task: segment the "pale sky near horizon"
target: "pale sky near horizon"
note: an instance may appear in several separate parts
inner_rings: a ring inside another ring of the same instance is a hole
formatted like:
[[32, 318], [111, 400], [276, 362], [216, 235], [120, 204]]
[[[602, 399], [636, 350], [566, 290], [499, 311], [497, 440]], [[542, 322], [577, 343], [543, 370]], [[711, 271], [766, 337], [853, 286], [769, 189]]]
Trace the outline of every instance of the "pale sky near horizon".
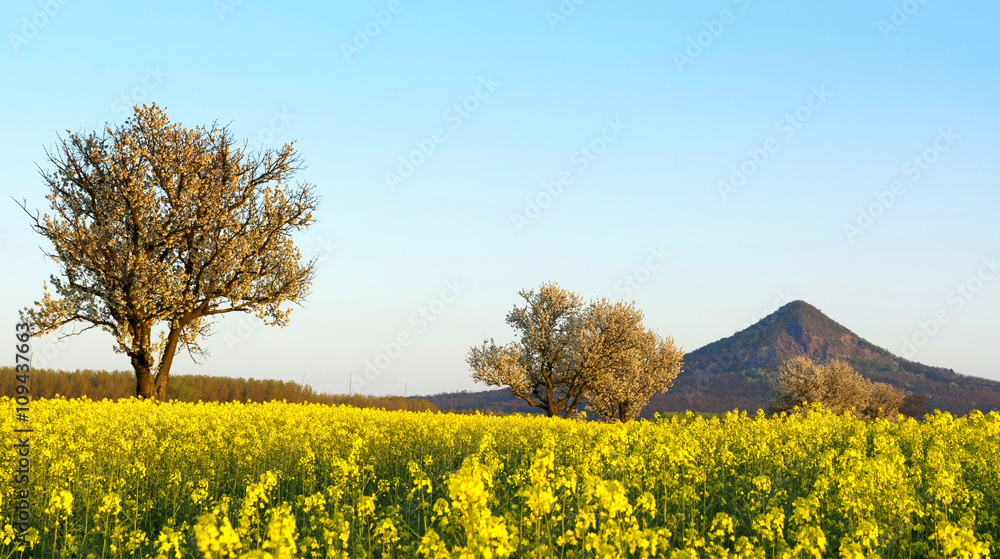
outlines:
[[[1000, 189], [1000, 45], [994, 37], [1000, 6], [984, 1], [909, 0], [778, 2], [719, 0], [695, 3], [583, 1], [423, 2], [380, 0], [343, 3], [204, 0], [157, 3], [8, 0], [0, 17], [0, 259], [0, 310], [12, 335], [18, 309], [40, 298], [44, 281], [59, 269], [40, 254], [41, 241], [11, 197], [44, 211], [46, 193], [36, 170], [59, 135], [122, 122], [131, 104], [156, 102], [183, 125], [228, 124], [237, 136], [271, 148], [294, 140], [308, 166], [297, 178], [318, 185], [321, 221], [297, 239], [304, 253], [322, 257], [312, 295], [285, 329], [257, 328], [239, 316], [219, 321], [204, 366], [180, 355], [172, 372], [300, 380], [327, 392], [357, 391], [378, 394], [423, 394], [486, 387], [472, 383], [464, 353], [484, 338], [513, 339], [504, 318], [522, 290], [551, 280], [588, 298], [635, 299], [649, 325], [690, 351], [743, 328], [789, 300], [804, 299], [867, 340], [916, 361], [1000, 381]], [[129, 369], [106, 334], [88, 333], [60, 345], [47, 338], [35, 342], [35, 363], [63, 369]], [[386, 367], [362, 381], [367, 361]]]

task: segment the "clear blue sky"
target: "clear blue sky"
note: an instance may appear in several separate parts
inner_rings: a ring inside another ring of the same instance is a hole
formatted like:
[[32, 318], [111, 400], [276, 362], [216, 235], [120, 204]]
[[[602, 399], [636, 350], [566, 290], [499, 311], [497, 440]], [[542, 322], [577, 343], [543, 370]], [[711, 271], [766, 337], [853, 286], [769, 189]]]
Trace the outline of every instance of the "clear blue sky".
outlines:
[[[174, 372], [304, 380], [320, 390], [340, 392], [400, 336], [409, 341], [370, 382], [354, 381], [354, 389], [379, 395], [475, 389], [463, 356], [485, 337], [513, 339], [503, 317], [518, 300], [516, 292], [552, 280], [589, 298], [635, 299], [648, 323], [689, 351], [741, 329], [788, 299], [804, 299], [867, 339], [899, 354], [916, 337], [912, 359], [1000, 380], [1000, 275], [982, 262], [1000, 256], [1000, 109], [1000, 46], [995, 33], [1000, 7], [988, 1], [651, 2], [373, 1], [342, 3], [205, 0], [162, 3], [8, 0], [0, 18], [0, 193], [0, 308], [12, 331], [18, 309], [36, 300], [55, 265], [42, 259], [38, 238], [10, 197], [45, 210], [45, 193], [36, 168], [60, 132], [90, 130], [124, 119], [126, 104], [156, 101], [183, 125], [229, 123], [236, 134], [273, 146], [295, 139], [309, 167], [299, 177], [317, 185], [323, 198], [317, 226], [297, 240], [305, 253], [323, 256], [312, 296], [286, 329], [255, 328], [237, 317], [219, 321], [205, 366], [178, 359]], [[109, 336], [89, 333], [58, 347], [43, 339], [34, 348], [50, 367], [128, 369], [127, 357], [114, 354]]]

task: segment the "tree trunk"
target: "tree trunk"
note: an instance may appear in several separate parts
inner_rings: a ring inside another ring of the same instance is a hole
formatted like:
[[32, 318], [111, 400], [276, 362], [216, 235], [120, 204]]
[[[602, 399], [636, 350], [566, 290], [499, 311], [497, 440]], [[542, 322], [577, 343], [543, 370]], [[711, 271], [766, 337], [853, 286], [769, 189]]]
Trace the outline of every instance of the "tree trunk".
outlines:
[[156, 376], [155, 383], [157, 401], [167, 402], [170, 383], [169, 370], [161, 370]]
[[156, 394], [155, 380], [152, 373], [153, 357], [149, 350], [151, 329], [149, 325], [138, 321], [130, 321], [129, 330], [133, 333], [132, 347], [128, 353], [136, 378], [136, 396], [143, 400], [155, 398]]
[[131, 359], [136, 378], [136, 396], [142, 399], [156, 398], [156, 388], [149, 361], [138, 355], [133, 355]]
[[158, 371], [155, 377], [156, 398], [160, 401], [167, 401], [170, 384], [170, 371], [173, 359], [176, 353], [180, 335], [183, 327], [183, 323], [171, 328], [167, 336], [166, 343], [161, 356]]

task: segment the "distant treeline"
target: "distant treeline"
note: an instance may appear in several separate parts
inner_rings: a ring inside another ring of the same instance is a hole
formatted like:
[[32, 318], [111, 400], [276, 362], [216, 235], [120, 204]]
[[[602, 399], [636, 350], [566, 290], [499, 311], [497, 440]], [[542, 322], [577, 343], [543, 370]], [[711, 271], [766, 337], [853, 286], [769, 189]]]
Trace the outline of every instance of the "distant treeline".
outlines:
[[[173, 400], [189, 402], [216, 402], [243, 401], [260, 402], [282, 400], [292, 403], [318, 403], [330, 405], [346, 404], [357, 407], [382, 408], [387, 410], [438, 411], [438, 407], [426, 400], [396, 396], [336, 395], [315, 392], [312, 387], [291, 381], [221, 377], [202, 375], [171, 375], [171, 388], [167, 396]], [[135, 395], [135, 377], [131, 371], [65, 370], [33, 369], [30, 374], [30, 390], [33, 399], [50, 398], [59, 395], [68, 398], [88, 397], [93, 400], [128, 398]], [[0, 367], [0, 396], [15, 396], [16, 373], [13, 367]]]
[[[494, 415], [525, 414], [533, 415], [545, 413], [539, 409], [529, 406], [526, 402], [513, 396], [507, 388], [476, 392], [462, 391], [450, 393], [441, 393], [422, 397], [445, 413]], [[687, 410], [682, 411], [664, 404], [657, 399], [663, 394], [657, 394], [642, 412], [641, 418], [652, 420], [658, 416], [662, 420], [668, 421], [674, 417], [686, 421]], [[721, 416], [732, 409], [723, 408], [718, 412], [709, 412], [703, 411], [693, 412], [693, 416], [708, 419]], [[585, 402], [578, 410], [585, 412], [587, 420], [602, 421], [601, 416], [586, 409]]]

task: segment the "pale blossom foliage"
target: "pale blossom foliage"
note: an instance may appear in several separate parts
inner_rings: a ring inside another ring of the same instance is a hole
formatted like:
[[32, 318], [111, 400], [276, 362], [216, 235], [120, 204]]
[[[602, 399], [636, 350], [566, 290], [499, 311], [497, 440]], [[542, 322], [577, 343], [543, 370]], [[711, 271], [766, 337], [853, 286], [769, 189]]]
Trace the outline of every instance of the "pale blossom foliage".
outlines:
[[547, 282], [535, 290], [519, 292], [527, 305], [516, 307], [507, 315], [507, 323], [520, 333], [519, 341], [500, 347], [492, 339], [470, 349], [467, 358], [475, 380], [494, 386], [507, 386], [515, 396], [553, 416], [571, 417], [582, 404], [610, 421], [628, 421], [636, 418], [654, 394], [667, 391], [680, 371], [683, 353], [670, 338], [663, 338], [642, 326], [643, 315], [633, 304], [613, 303], [603, 299], [584, 305], [581, 296]]
[[55, 247], [49, 255], [61, 268], [60, 276], [53, 276], [42, 299], [24, 313], [38, 335], [59, 330], [69, 323], [84, 323], [83, 331], [97, 327], [115, 336], [117, 351], [129, 356], [137, 378], [137, 395], [164, 400], [169, 386], [169, 372], [175, 354], [186, 348], [193, 358], [206, 355], [198, 340], [208, 334], [212, 317], [231, 312], [253, 313], [271, 325], [283, 326], [289, 322], [288, 302], [299, 302], [306, 294], [313, 278], [315, 262], [303, 261], [291, 235], [310, 227], [318, 200], [311, 184], [289, 184], [302, 163], [291, 145], [250, 154], [236, 145], [228, 128], [206, 127], [187, 128], [169, 121], [162, 109], [155, 105], [138, 107], [124, 124], [88, 134], [69, 133], [47, 156], [52, 169], [43, 171], [51, 214], [30, 213], [34, 229]]

